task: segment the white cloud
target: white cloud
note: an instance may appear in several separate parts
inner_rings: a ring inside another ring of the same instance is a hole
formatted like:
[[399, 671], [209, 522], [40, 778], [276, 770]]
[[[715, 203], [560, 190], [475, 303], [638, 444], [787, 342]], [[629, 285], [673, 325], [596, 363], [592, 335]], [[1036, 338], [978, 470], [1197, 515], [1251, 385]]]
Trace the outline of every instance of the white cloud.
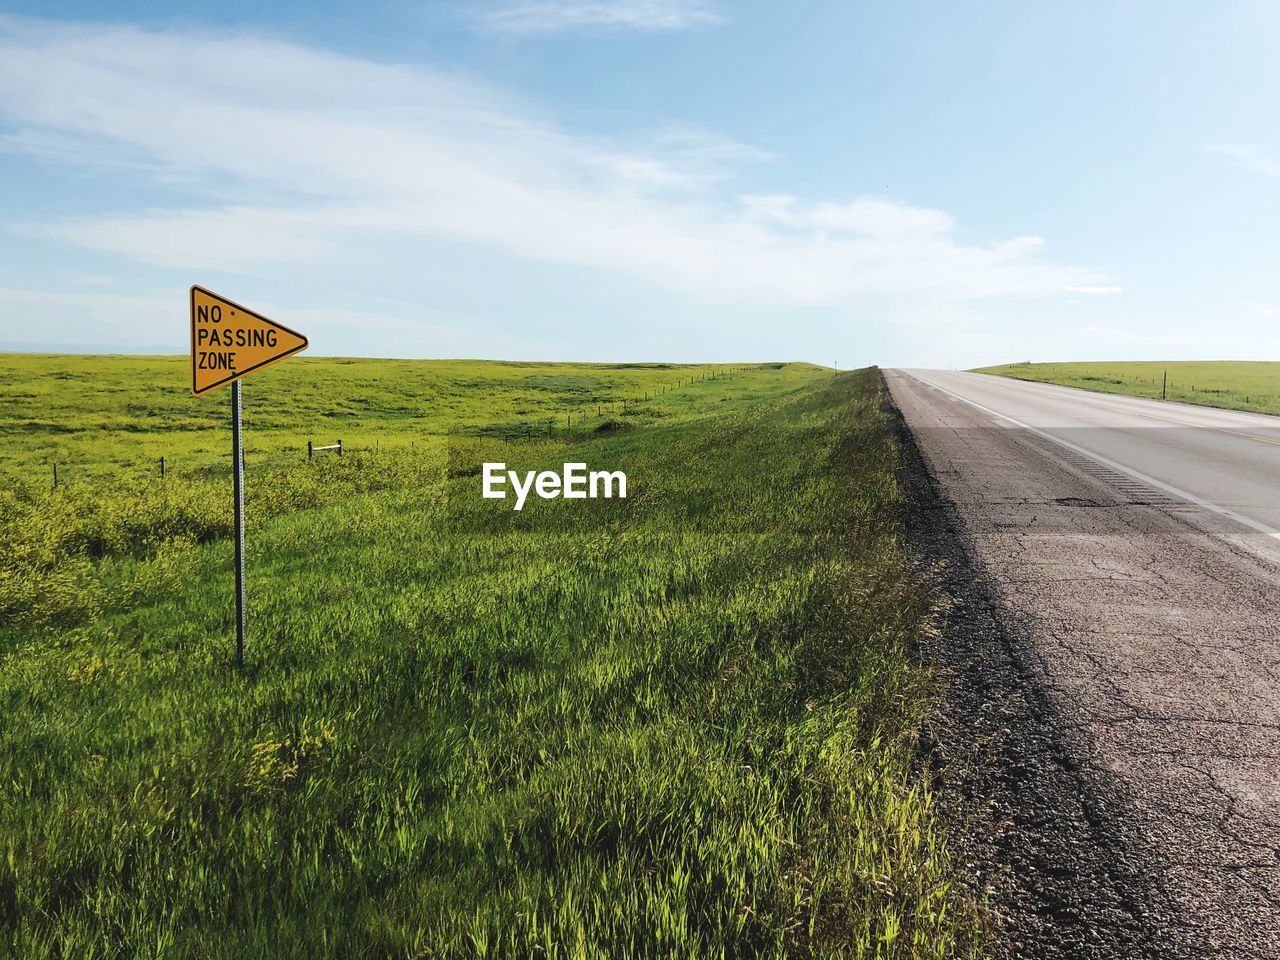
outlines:
[[762, 159], [753, 149], [708, 135], [682, 130], [632, 145], [569, 132], [542, 118], [531, 106], [453, 73], [378, 63], [252, 35], [144, 31], [125, 27], [77, 27], [0, 19], [0, 118], [9, 148], [74, 162], [123, 164], [184, 188], [192, 199], [185, 207], [21, 224], [14, 229], [167, 267], [264, 273], [283, 263], [349, 271], [385, 241], [401, 252], [441, 240], [487, 253], [606, 271], [689, 297], [761, 305], [827, 304], [847, 309], [865, 295], [902, 297], [914, 303], [1115, 291], [1096, 273], [1045, 261], [1040, 237], [1022, 236], [983, 244], [959, 241], [950, 215], [881, 197], [804, 201], [788, 193], [734, 197], [727, 186], [736, 164]]
[[713, 4], [702, 0], [516, 0], [492, 5], [478, 14], [475, 20], [482, 26], [500, 32], [518, 34], [546, 33], [585, 28], [602, 28], [662, 31], [682, 30], [724, 21]]
[[1065, 292], [1092, 295], [1110, 295], [1123, 293], [1123, 288], [1117, 286], [1099, 285], [1068, 285], [1062, 288]]
[[938, 238], [950, 233], [954, 226], [953, 218], [940, 211], [906, 206], [891, 199], [866, 197], [844, 204], [826, 202], [805, 206], [800, 204], [793, 195], [744, 196], [740, 198], [746, 209], [761, 219], [803, 230], [859, 233], [883, 239], [913, 238], [918, 239]]
[[1266, 151], [1256, 147], [1233, 144], [1213, 144], [1205, 148], [1209, 153], [1225, 157], [1236, 165], [1253, 172], [1280, 178], [1280, 162]]
[[[111, 349], [132, 352], [180, 353], [186, 351], [186, 324], [175, 321], [188, 299], [185, 287], [129, 295], [108, 291], [49, 291], [0, 287], [0, 342], [49, 349]], [[288, 306], [267, 301], [255, 305], [265, 314], [306, 331], [314, 344], [329, 344], [331, 349], [312, 349], [312, 354], [325, 355], [357, 348], [366, 356], [417, 356], [416, 345], [426, 340], [440, 353], [459, 355], [555, 356], [562, 344], [485, 329], [468, 317], [456, 317], [454, 323], [428, 323], [391, 314], [329, 308]], [[23, 321], [34, 315], [40, 318], [38, 325]]]
[[[91, 338], [95, 345], [118, 344], [121, 349], [147, 351], [159, 345], [153, 335], [155, 331], [170, 331], [182, 328], [173, 323], [174, 303], [181, 303], [182, 291], [175, 290], [172, 298], [166, 299], [145, 294], [125, 295], [112, 292], [44, 291], [0, 288], [0, 340], [38, 341], [47, 346], [80, 344]], [[172, 341], [161, 346], [170, 349], [181, 341]]]
[[123, 255], [164, 267], [181, 268], [200, 266], [206, 270], [248, 272], [285, 263], [304, 263], [339, 254], [342, 245], [333, 228], [345, 220], [350, 222], [354, 214], [331, 210], [275, 209], [234, 206], [207, 210], [159, 211], [19, 226], [23, 232]]

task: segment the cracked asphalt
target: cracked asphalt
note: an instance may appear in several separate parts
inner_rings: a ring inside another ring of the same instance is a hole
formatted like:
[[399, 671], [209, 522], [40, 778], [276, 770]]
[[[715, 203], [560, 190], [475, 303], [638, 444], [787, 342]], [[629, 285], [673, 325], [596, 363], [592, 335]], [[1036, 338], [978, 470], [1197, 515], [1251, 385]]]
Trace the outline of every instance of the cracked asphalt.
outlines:
[[[887, 384], [947, 518], [926, 549], [957, 567], [972, 564], [971, 581], [952, 582], [960, 603], [976, 608], [953, 615], [959, 720], [977, 731], [945, 743], [952, 755], [982, 753], [1007, 768], [994, 786], [968, 774], [974, 868], [993, 903], [1011, 956], [1280, 958], [1280, 536], [1280, 420], [1120, 397], [978, 375], [939, 371], [886, 371]], [[963, 556], [946, 557], [948, 539], [959, 539]]]

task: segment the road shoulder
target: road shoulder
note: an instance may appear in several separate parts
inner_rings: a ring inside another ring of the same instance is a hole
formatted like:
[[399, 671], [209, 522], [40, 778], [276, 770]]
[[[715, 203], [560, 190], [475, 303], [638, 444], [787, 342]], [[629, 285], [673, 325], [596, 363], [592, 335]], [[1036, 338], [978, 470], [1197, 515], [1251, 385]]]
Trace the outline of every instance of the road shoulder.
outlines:
[[987, 902], [998, 957], [1130, 959], [1187, 956], [1176, 947], [1170, 902], [1153, 878], [1158, 872], [1136, 839], [1120, 831], [1122, 801], [1083, 772], [1089, 746], [1056, 712], [1029, 652], [1024, 627], [998, 599], [965, 534], [961, 520], [930, 471], [886, 385], [885, 411], [903, 453], [899, 479], [910, 503], [906, 523], [910, 549], [938, 581], [949, 604], [931, 655], [947, 692], [925, 747], [938, 795], [956, 829], [957, 858], [970, 870], [972, 892]]

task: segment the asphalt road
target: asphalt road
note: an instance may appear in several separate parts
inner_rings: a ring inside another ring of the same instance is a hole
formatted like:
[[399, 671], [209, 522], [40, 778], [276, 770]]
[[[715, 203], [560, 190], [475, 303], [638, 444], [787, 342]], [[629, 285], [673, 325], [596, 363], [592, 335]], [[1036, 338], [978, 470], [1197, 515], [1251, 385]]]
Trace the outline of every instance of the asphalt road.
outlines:
[[[1280, 419], [1108, 395], [967, 373], [936, 371], [886, 371], [887, 383], [934, 481], [953, 505], [967, 549], [993, 584], [999, 615], [1014, 623], [1035, 677], [1064, 732], [1073, 777], [1100, 800], [1082, 799], [1086, 815], [1113, 819], [1168, 911], [1156, 921], [1156, 956], [1280, 958]], [[1075, 955], [1112, 956], [1085, 943]], [[1099, 917], [1098, 942], [1107, 939], [1109, 918]]]

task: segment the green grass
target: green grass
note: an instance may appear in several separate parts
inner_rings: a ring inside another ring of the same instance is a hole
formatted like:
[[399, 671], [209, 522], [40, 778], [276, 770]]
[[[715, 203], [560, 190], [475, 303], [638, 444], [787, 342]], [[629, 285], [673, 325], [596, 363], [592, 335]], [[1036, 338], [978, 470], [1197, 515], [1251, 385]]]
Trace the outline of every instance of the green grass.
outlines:
[[[326, 445], [340, 438], [349, 449], [401, 449], [457, 433], [482, 431], [515, 438], [565, 430], [567, 416], [583, 428], [623, 414], [643, 420], [646, 400], [661, 395], [672, 409], [694, 408], [726, 398], [745, 399], [755, 387], [727, 377], [734, 370], [766, 370], [775, 365], [570, 364], [329, 359], [300, 356], [255, 374], [244, 382], [245, 455], [250, 466], [294, 464], [305, 457], [307, 439]], [[157, 476], [162, 455], [169, 473], [184, 475], [227, 469], [229, 462], [229, 391], [224, 388], [199, 399], [189, 394], [189, 359], [182, 357], [4, 355], [0, 370], [0, 440], [5, 449], [4, 472], [20, 482], [49, 483], [56, 462], [61, 480], [132, 477], [141, 480]]]
[[[16, 957], [945, 957], [977, 954], [977, 912], [961, 894], [920, 768], [917, 740], [933, 691], [916, 649], [932, 626], [937, 597], [901, 547], [896, 449], [886, 429], [875, 370], [838, 375], [803, 365], [756, 367], [675, 387], [706, 369], [307, 360], [250, 378], [250, 662], [243, 673], [230, 666], [232, 602], [227, 519], [225, 392], [198, 401], [181, 395], [181, 367], [170, 360], [22, 357], [2, 387], [6, 443], [21, 442], [0, 511], [5, 556], [0, 591], [0, 952]], [[524, 469], [576, 460], [629, 473], [629, 500], [531, 501], [521, 514], [478, 496], [477, 461], [494, 457]], [[298, 442], [340, 430], [353, 455], [304, 462]], [[76, 465], [80, 478], [51, 491], [38, 468], [52, 455]], [[162, 448], [183, 466], [163, 481], [144, 468]], [[524, 429], [569, 409], [583, 416], [572, 429]], [[91, 387], [103, 381], [132, 385], [144, 400]], [[590, 409], [628, 393], [628, 412]]]
[[976, 371], [1029, 380], [1067, 385], [1097, 391], [1160, 399], [1164, 375], [1168, 375], [1167, 400], [1280, 415], [1280, 361], [1134, 361], [1125, 362], [1019, 363], [980, 368]]

